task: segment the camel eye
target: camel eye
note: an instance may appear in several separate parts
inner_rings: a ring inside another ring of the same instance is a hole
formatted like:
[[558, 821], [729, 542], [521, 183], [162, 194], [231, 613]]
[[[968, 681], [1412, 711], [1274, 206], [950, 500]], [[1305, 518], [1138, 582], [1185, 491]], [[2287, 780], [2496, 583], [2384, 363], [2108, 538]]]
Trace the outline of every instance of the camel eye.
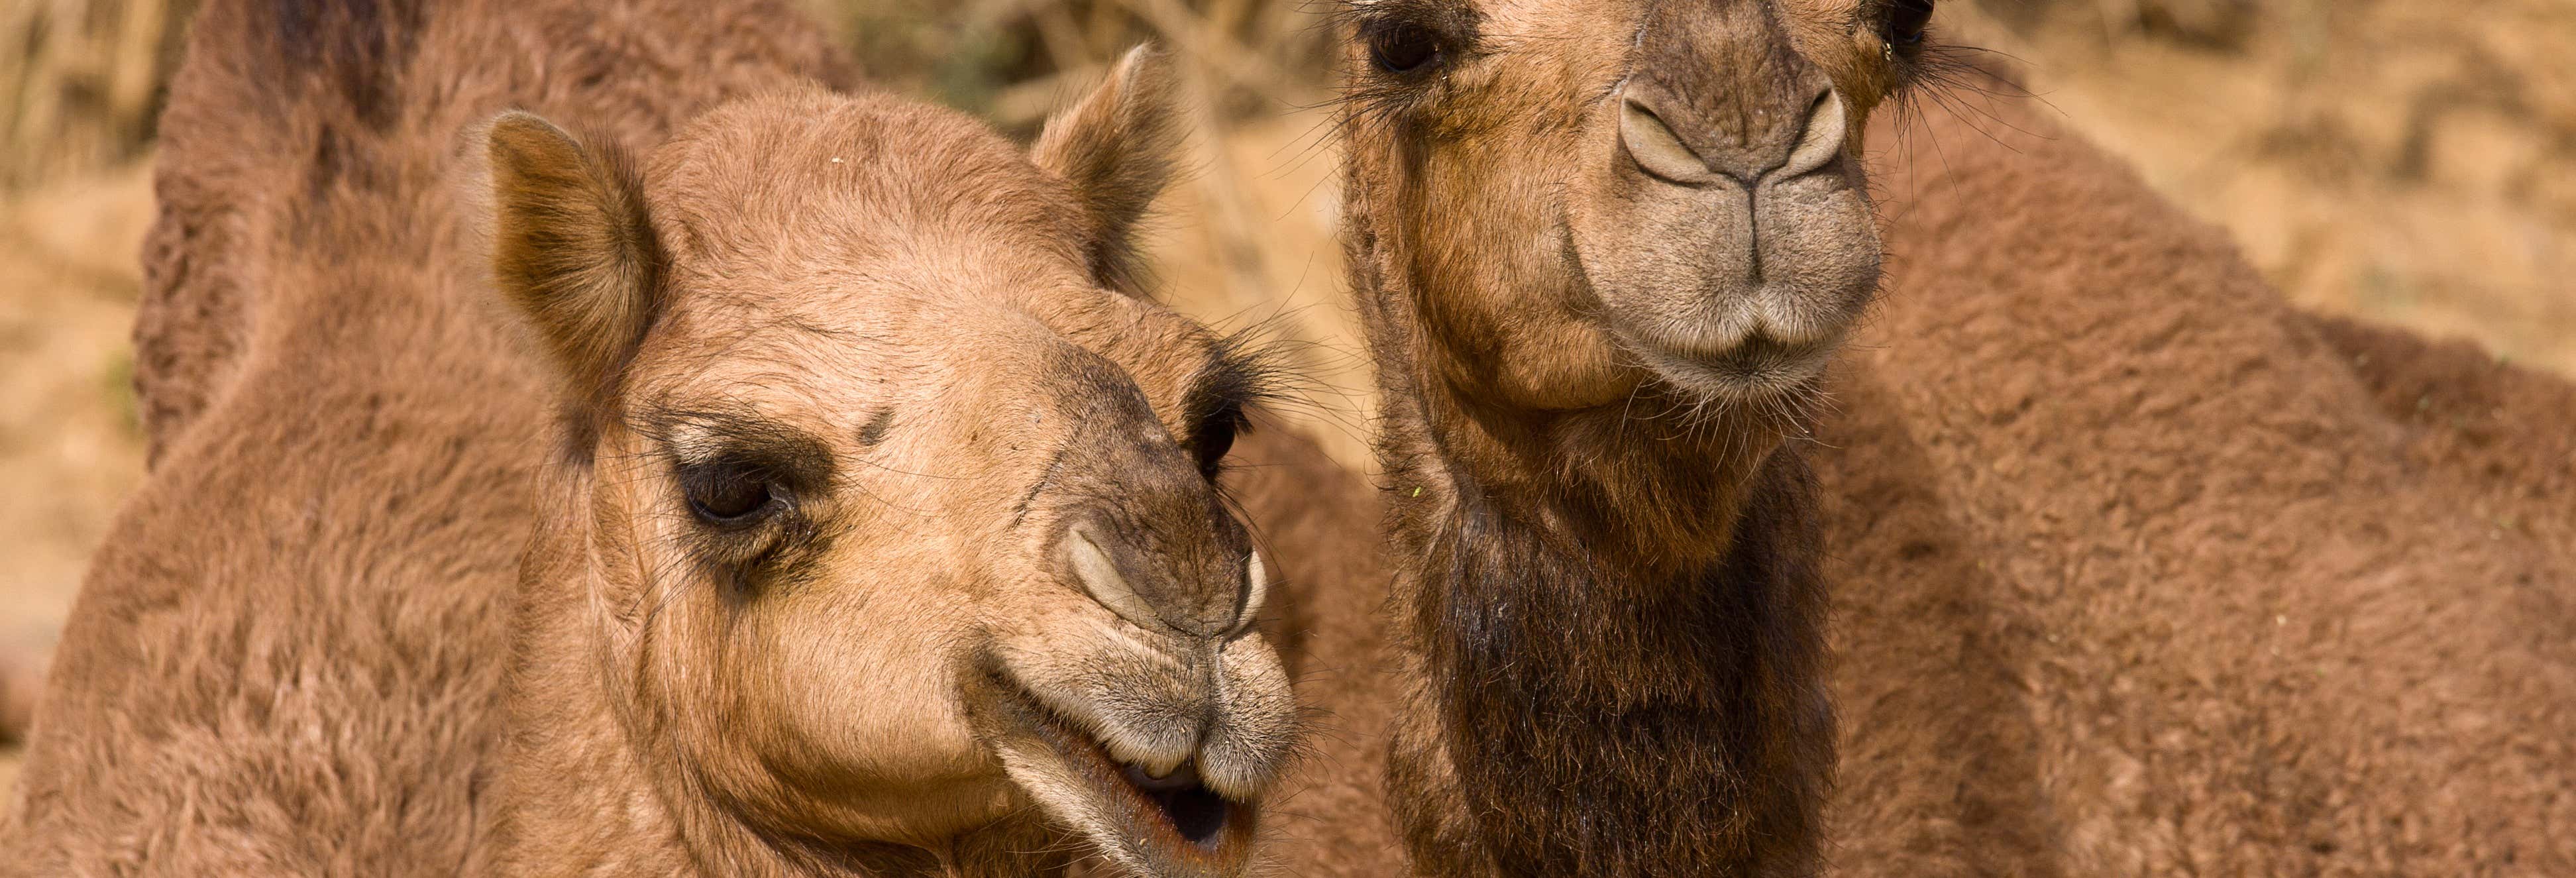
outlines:
[[1921, 43], [1935, 7], [1935, 0], [1893, 0], [1886, 27], [1886, 36], [1891, 43], [1908, 46]]
[[1211, 479], [1215, 478], [1225, 457], [1230, 450], [1244, 421], [1240, 406], [1228, 404], [1200, 422], [1193, 437], [1194, 453], [1202, 474]]
[[1372, 62], [1385, 72], [1401, 74], [1414, 72], [1434, 65], [1443, 53], [1437, 38], [1430, 30], [1416, 25], [1397, 23], [1369, 28], [1366, 38]]
[[755, 522], [776, 504], [772, 483], [756, 468], [728, 462], [717, 462], [693, 469], [683, 475], [684, 490], [692, 513], [703, 522], [713, 525], [741, 525]]

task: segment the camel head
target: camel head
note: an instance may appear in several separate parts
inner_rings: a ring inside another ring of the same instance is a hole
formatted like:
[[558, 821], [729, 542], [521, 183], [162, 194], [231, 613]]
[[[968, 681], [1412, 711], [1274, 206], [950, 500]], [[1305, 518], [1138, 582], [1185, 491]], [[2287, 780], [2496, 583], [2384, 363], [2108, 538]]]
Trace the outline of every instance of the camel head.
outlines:
[[1131, 226], [1165, 178], [1176, 135], [1160, 65], [1137, 53], [1025, 154], [966, 116], [901, 100], [801, 91], [742, 100], [708, 112], [637, 164], [527, 113], [503, 115], [487, 127], [497, 280], [562, 378], [566, 481], [547, 517], [578, 522], [531, 563], [526, 594], [578, 608], [583, 665], [607, 682], [609, 709], [644, 761], [669, 773], [663, 794], [701, 802], [738, 835], [828, 851], [891, 844], [954, 851], [1032, 820], [1077, 835], [1120, 866], [1159, 875], [1239, 875], [1261, 801], [1292, 746], [1299, 720], [1280, 659], [1252, 624], [1265, 593], [1264, 563], [1212, 484], [1258, 375], [1238, 349], [1167, 309], [1118, 293]]
[[1647, 389], [1686, 403], [1765, 403], [1804, 393], [1875, 294], [1881, 253], [1858, 154], [1865, 116], [1931, 66], [1924, 33], [1934, 0], [1347, 0], [1352, 73], [1348, 102], [1355, 227], [1379, 264], [1362, 268], [1411, 292], [1399, 318], [1421, 326], [1415, 354], [1460, 394], [1523, 409], [1566, 410], [1625, 404]]

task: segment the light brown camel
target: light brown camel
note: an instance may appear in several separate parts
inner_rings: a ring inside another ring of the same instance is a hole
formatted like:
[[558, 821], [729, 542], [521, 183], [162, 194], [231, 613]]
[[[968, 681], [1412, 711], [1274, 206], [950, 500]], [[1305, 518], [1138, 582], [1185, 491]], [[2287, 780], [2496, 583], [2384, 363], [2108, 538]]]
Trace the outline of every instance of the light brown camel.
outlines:
[[[838, 70], [811, 29], [774, 4], [517, 2], [432, 5], [215, 3], [201, 13], [171, 105], [150, 321], [160, 458], [99, 557], [65, 635], [6, 830], [11, 874], [451, 874], [455, 872], [1022, 875], [1063, 872], [1088, 854], [1152, 875], [1225, 875], [1244, 871], [1257, 803], [1291, 748], [1298, 715], [1274, 652], [1251, 627], [1267, 577], [1209, 480], [1257, 383], [1233, 346], [1180, 317], [1117, 293], [1130, 223], [1163, 177], [1173, 140], [1160, 68], [1135, 55], [1025, 154], [964, 116], [893, 99], [835, 94], [807, 81]], [[543, 119], [510, 106], [596, 123], [577, 137]]]

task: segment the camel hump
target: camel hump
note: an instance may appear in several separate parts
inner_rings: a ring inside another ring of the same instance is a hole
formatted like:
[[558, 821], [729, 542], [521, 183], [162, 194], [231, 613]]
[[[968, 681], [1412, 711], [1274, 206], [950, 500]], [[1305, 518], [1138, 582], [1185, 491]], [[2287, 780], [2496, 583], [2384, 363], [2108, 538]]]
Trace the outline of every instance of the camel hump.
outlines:
[[416, 41], [421, 14], [418, 0], [252, 0], [264, 14], [260, 23], [280, 51], [262, 60], [281, 66], [281, 81], [302, 81], [308, 88], [319, 86], [380, 128], [392, 117], [396, 103], [392, 84]]
[[[144, 432], [156, 460], [228, 386], [255, 324], [277, 309], [264, 300], [276, 278], [298, 265], [328, 267], [365, 253], [369, 264], [442, 271], [466, 264], [463, 255], [441, 251], [454, 237], [422, 233], [423, 223], [459, 217], [448, 181], [464, 151], [457, 135], [507, 109], [531, 110], [631, 149], [658, 143], [683, 121], [724, 100], [806, 78], [842, 87], [855, 83], [854, 69], [792, 3], [774, 0], [208, 0], [195, 20], [159, 126], [158, 216], [143, 253], [145, 283], [136, 326], [136, 388]], [[382, 296], [380, 284], [353, 283], [305, 289]]]
[[[338, 252], [311, 238], [343, 225], [341, 218], [381, 213], [347, 197], [396, 195], [395, 124], [409, 109], [399, 87], [424, 28], [424, 0], [208, 0], [190, 25], [185, 58], [172, 79], [167, 107], [159, 121], [158, 216], [142, 254], [144, 288], [136, 325], [136, 389], [141, 420], [154, 460], [224, 387], [250, 332], [262, 278], [279, 250]], [[251, 230], [273, 227], [296, 243], [285, 248]]]
[[401, 102], [395, 88], [417, 42], [423, 19], [423, 0], [212, 0], [200, 12], [189, 40], [190, 61], [229, 73], [228, 79], [263, 86], [265, 100], [243, 101], [239, 108], [257, 107], [280, 119], [322, 102], [378, 128], [387, 127], [397, 115]]

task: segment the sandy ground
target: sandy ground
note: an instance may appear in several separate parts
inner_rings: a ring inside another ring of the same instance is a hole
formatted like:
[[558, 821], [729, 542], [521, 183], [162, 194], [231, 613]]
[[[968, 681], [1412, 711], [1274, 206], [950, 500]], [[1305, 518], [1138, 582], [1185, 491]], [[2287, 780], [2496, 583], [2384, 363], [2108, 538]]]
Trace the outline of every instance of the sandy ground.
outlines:
[[[2062, 14], [2016, 27], [1989, 20], [1954, 22], [1967, 38], [2020, 57], [2035, 70], [2033, 87], [2078, 129], [2136, 162], [2145, 178], [2204, 218], [2229, 228], [2255, 263], [2294, 299], [2309, 306], [2478, 340], [2499, 355], [2576, 376], [2576, 156], [2576, 69], [2562, 55], [2576, 40], [2576, 5], [2562, 0], [2494, 0], [2468, 16], [2450, 5], [2407, 0], [2283, 0], [2236, 45], [2211, 46]], [[116, 505], [140, 476], [140, 448], [131, 417], [127, 331], [139, 279], [134, 257], [151, 206], [144, 172], [131, 169], [96, 179], [65, 181], [0, 204], [0, 480], [14, 496], [0, 511], [0, 644], [49, 644]], [[1364, 464], [1368, 384], [1333, 237], [1336, 156], [1317, 145], [1324, 119], [1312, 111], [1239, 124], [1195, 158], [1196, 179], [1176, 190], [1153, 239], [1164, 296], [1223, 328], [1258, 327], [1311, 382], [1292, 417], [1347, 463]], [[0, 790], [11, 781], [15, 758], [0, 750]]]
[[2565, 54], [2576, 42], [2576, 4], [2561, 0], [2492, 0], [2471, 5], [2404, 0], [2277, 0], [2260, 4], [2255, 24], [2234, 46], [2107, 31], [2097, 18], [2059, 13], [2029, 32], [1997, 34], [1989, 45], [2023, 58], [2038, 72], [2033, 88], [2086, 134], [2137, 163], [2149, 182], [2203, 218], [2226, 226], [2272, 281], [2301, 304], [2409, 326], [2428, 333], [2474, 337], [2501, 356], [2576, 375], [2576, 174], [2576, 67]]

